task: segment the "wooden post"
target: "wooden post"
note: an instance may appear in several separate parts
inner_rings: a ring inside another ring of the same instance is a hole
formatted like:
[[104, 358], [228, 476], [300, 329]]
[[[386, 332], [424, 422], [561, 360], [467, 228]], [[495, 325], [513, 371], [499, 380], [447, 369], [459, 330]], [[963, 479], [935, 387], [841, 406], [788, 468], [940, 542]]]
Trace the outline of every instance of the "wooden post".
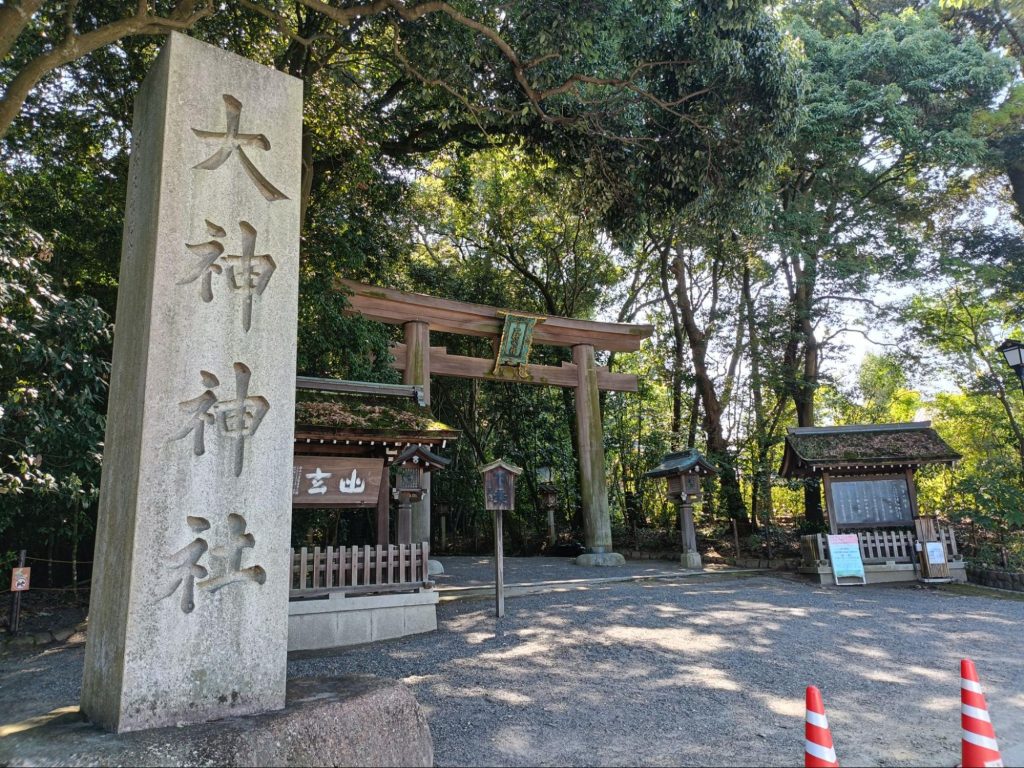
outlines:
[[734, 543], [736, 554], [737, 561], [740, 555], [740, 549], [738, 533], [737, 523], [734, 517], [731, 521], [734, 539]]
[[390, 472], [386, 464], [383, 470], [377, 506], [376, 521], [376, 543], [386, 547], [390, 542], [389, 518], [390, 514]]
[[834, 503], [832, 495], [831, 480], [831, 474], [826, 471], [822, 473], [822, 483], [824, 492], [826, 512], [828, 517], [830, 533], [834, 535], [838, 535], [838, 524], [837, 515], [834, 509]]
[[[403, 325], [407, 357], [407, 363], [403, 373], [403, 383], [422, 386], [423, 391], [423, 403], [429, 408], [431, 403], [430, 382], [430, 325], [422, 321], [411, 321]], [[430, 494], [431, 482], [429, 473], [424, 473], [422, 480], [423, 493], [419, 500], [412, 504], [411, 523], [411, 541], [429, 541], [430, 536], [431, 498]]]
[[553, 546], [555, 543], [557, 538], [554, 519], [554, 508], [549, 506], [547, 510], [548, 540], [549, 545]]
[[[22, 592], [13, 592], [9, 618], [9, 633], [12, 635], [17, 634], [19, 628], [20, 614], [20, 607]], [[18, 568], [24, 568], [26, 559], [26, 550], [19, 551]]]
[[403, 383], [422, 386], [424, 405], [429, 406], [431, 402], [430, 393], [430, 348], [429, 337], [430, 327], [428, 323], [421, 321], [411, 321], [403, 325], [406, 348], [407, 363], [403, 373]]
[[447, 515], [442, 515], [440, 518], [441, 542], [441, 547], [442, 551], [446, 551], [447, 547], [446, 524]]
[[398, 519], [397, 524], [396, 543], [401, 544], [408, 545], [412, 543], [412, 505], [410, 493], [404, 491], [399, 493]]
[[577, 365], [578, 383], [576, 390], [576, 413], [585, 545], [589, 553], [607, 553], [612, 551], [612, 543], [607, 488], [606, 484], [603, 433], [594, 349], [591, 344], [573, 345], [573, 362]]
[[501, 619], [505, 614], [504, 602], [503, 559], [503, 515], [502, 511], [498, 510], [494, 512], [495, 558], [495, 582], [496, 616]]

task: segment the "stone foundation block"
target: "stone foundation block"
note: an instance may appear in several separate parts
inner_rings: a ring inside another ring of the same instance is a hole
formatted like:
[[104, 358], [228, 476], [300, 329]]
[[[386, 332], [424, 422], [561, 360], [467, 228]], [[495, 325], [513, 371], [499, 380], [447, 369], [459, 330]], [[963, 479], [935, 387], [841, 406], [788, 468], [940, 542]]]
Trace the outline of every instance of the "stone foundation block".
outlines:
[[77, 711], [26, 721], [25, 728], [0, 739], [0, 764], [12, 766], [132, 766], [136, 765], [199, 766], [432, 766], [433, 758], [432, 740], [426, 718], [408, 688], [399, 682], [368, 676], [349, 676], [338, 678], [307, 678], [288, 681], [285, 710], [182, 727], [166, 727], [114, 735], [88, 723]]
[[577, 556], [575, 560], [576, 564], [582, 566], [594, 566], [607, 567], [620, 566], [625, 563], [625, 559], [621, 554], [612, 552], [606, 553], [587, 553]]

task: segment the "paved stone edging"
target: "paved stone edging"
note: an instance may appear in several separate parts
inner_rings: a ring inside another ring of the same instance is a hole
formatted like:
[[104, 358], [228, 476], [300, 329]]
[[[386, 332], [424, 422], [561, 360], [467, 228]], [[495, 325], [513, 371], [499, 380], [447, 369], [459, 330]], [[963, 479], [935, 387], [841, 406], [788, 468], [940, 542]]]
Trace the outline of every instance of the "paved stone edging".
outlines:
[[[676, 572], [670, 573], [572, 579], [568, 580], [555, 580], [505, 585], [505, 597], [521, 596], [551, 592], [559, 592], [586, 589], [591, 586], [628, 582], [685, 580], [716, 576], [756, 575], [771, 572], [766, 569], [750, 568], [746, 569]], [[440, 602], [444, 602], [493, 596], [495, 587], [491, 584], [460, 587], [456, 586], [437, 587]]]
[[21, 633], [14, 635], [4, 634], [0, 640], [0, 652], [7, 652], [11, 650], [46, 645], [53, 643], [62, 643], [67, 641], [75, 635], [85, 631], [87, 627], [87, 622], [83, 621], [77, 624], [54, 630], [30, 633]]
[[977, 584], [982, 586], [1018, 592], [1024, 592], [1024, 572], [1014, 572], [968, 563], [966, 569], [969, 583]]

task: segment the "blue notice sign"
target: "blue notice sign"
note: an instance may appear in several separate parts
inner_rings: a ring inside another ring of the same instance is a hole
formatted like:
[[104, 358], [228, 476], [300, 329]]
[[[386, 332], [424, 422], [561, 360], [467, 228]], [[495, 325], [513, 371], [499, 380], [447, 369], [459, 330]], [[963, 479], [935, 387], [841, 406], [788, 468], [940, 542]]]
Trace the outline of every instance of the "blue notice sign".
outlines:
[[[859, 547], [858, 536], [854, 534], [843, 534], [841, 535], [828, 535], [829, 553], [835, 581], [837, 585], [857, 583], [866, 585], [866, 577]], [[849, 579], [845, 582], [841, 582], [840, 579]], [[858, 581], [849, 581], [854, 578]]]

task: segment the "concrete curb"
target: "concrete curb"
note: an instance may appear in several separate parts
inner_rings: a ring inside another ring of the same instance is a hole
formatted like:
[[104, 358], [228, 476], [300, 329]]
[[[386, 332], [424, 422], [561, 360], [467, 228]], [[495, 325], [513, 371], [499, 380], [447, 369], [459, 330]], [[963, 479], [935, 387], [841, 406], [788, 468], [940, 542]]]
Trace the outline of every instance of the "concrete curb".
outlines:
[[[555, 580], [505, 585], [505, 597], [511, 597], [582, 590], [607, 584], [652, 581], [693, 580], [710, 577], [721, 576], [729, 577], [768, 574], [773, 572], [768, 569], [728, 569], [730, 570], [694, 571], [685, 571], [673, 573], [632, 575], [628, 576], [584, 578], [579, 579]], [[479, 599], [493, 596], [495, 587], [491, 584], [461, 587], [455, 586], [436, 587], [441, 603], [459, 600]]]

